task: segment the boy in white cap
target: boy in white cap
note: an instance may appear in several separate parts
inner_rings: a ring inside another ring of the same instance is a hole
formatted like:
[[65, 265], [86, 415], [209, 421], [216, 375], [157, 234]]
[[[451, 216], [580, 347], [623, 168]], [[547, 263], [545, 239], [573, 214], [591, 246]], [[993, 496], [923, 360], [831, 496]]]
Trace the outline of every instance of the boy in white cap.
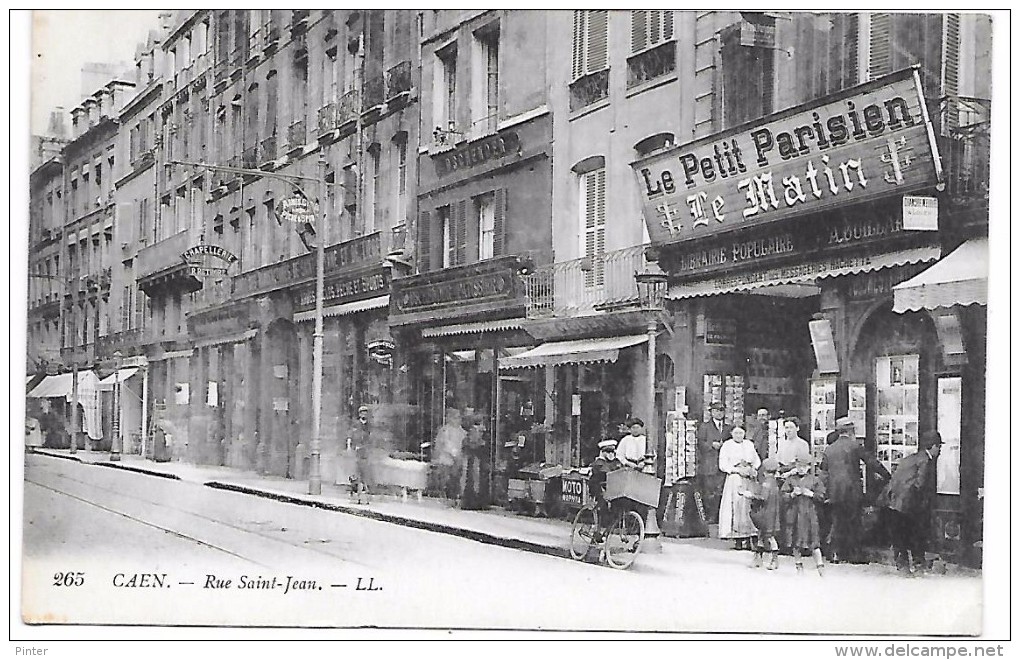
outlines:
[[605, 438], [597, 444], [601, 454], [591, 463], [591, 474], [589, 478], [589, 493], [595, 501], [601, 530], [596, 531], [600, 538], [596, 540], [601, 543], [601, 536], [605, 527], [610, 521], [610, 506], [604, 495], [606, 480], [606, 475], [610, 472], [623, 468], [623, 464], [616, 455], [617, 441], [611, 438]]

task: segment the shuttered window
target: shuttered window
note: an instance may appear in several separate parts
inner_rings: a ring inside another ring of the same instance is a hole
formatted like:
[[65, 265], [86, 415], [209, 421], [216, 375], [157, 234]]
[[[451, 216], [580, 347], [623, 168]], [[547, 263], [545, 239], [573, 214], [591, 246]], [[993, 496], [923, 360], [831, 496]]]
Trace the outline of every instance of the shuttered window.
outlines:
[[500, 256], [506, 253], [506, 228], [507, 206], [507, 197], [505, 189], [499, 189], [494, 192], [494, 201], [493, 240], [492, 257]]
[[455, 261], [455, 234], [453, 214], [450, 206], [445, 206], [437, 210], [441, 232], [442, 246], [441, 267], [446, 268], [452, 266]]
[[673, 39], [673, 10], [633, 10], [631, 14], [631, 52], [636, 53]]
[[418, 228], [418, 260], [419, 272], [428, 272], [431, 268], [431, 235], [430, 212], [424, 211], [419, 214]]
[[590, 260], [590, 268], [585, 271], [585, 286], [590, 287], [598, 287], [604, 285], [604, 271], [603, 256], [605, 252], [605, 223], [606, 171], [604, 167], [582, 175], [580, 188], [581, 200], [581, 218], [584, 241], [583, 249], [585, 257]]
[[468, 200], [463, 200], [451, 206], [454, 214], [453, 251], [453, 260], [452, 265], [461, 265], [466, 263], [467, 259], [467, 208]]
[[573, 17], [573, 33], [572, 70], [574, 79], [605, 69], [608, 64], [608, 10], [575, 10]]

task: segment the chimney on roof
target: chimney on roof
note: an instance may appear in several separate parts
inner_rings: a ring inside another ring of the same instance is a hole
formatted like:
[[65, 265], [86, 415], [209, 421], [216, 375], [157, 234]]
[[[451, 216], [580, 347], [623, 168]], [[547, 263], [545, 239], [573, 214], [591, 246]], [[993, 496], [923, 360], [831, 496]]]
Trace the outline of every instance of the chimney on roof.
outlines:
[[66, 138], [67, 132], [65, 121], [65, 109], [58, 105], [50, 114], [47, 130], [47, 135], [51, 137], [60, 138]]
[[173, 26], [173, 20], [174, 14], [170, 11], [165, 11], [158, 14], [160, 28], [165, 35], [170, 32]]

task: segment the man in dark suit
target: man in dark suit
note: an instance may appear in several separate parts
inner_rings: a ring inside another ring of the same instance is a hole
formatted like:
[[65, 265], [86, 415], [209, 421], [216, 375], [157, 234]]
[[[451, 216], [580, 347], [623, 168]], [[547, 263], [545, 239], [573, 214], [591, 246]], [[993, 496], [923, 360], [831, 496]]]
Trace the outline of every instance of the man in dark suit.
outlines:
[[769, 457], [769, 423], [770, 415], [767, 408], [758, 408], [753, 426], [750, 430], [750, 438], [754, 444], [755, 450], [761, 460], [764, 460]]
[[935, 499], [936, 467], [942, 441], [938, 431], [929, 431], [922, 436], [919, 451], [901, 459], [889, 483], [878, 499], [878, 503], [886, 508], [895, 548], [897, 567], [901, 572], [923, 572], [926, 568], [925, 556], [930, 527], [931, 508]]
[[719, 470], [719, 450], [723, 442], [730, 437], [733, 427], [725, 422], [725, 405], [720, 401], [713, 401], [710, 406], [712, 419], [699, 425], [696, 433], [697, 445], [697, 481], [704, 501], [706, 517], [710, 523], [717, 523], [722, 489], [726, 475]]
[[865, 463], [882, 481], [889, 480], [889, 473], [876, 457], [857, 440], [853, 423], [847, 416], [836, 421], [838, 439], [825, 448], [821, 464], [828, 502], [828, 512], [831, 522], [827, 543], [833, 562], [841, 560], [855, 562], [860, 560], [861, 512], [863, 489], [861, 478], [861, 462]]

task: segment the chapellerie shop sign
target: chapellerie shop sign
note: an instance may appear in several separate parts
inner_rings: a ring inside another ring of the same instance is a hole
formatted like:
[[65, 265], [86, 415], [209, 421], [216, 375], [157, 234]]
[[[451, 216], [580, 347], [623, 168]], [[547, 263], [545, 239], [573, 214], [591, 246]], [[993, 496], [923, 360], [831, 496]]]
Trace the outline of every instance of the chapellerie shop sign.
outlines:
[[654, 154], [632, 164], [641, 193], [643, 214], [652, 242], [662, 243], [686, 240], [870, 200], [890, 194], [905, 194], [937, 183], [941, 178], [941, 168], [916, 69], [907, 69], [825, 98], [816, 103], [787, 110], [724, 132]]

